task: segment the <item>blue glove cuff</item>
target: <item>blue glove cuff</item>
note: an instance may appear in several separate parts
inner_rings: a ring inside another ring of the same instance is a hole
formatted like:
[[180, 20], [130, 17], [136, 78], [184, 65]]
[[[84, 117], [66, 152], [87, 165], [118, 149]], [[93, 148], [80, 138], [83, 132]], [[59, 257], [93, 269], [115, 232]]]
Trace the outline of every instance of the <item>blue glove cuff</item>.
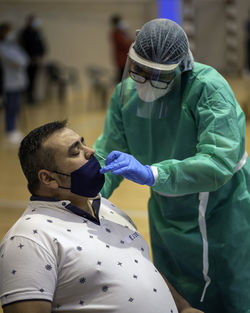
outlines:
[[155, 180], [152, 169], [151, 168], [149, 165], [145, 165], [145, 167], [147, 170], [149, 175], [148, 176], [145, 183], [146, 185], [150, 186], [154, 185], [155, 181]]

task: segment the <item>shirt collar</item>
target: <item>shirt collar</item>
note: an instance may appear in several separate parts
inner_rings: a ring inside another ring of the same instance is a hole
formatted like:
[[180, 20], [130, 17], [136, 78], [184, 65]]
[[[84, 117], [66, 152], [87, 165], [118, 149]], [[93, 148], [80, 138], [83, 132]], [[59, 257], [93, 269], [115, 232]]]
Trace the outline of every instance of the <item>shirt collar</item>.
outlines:
[[81, 209], [75, 206], [67, 200], [67, 201], [62, 200], [54, 198], [49, 197], [37, 196], [33, 195], [30, 197], [30, 201], [36, 201], [55, 202], [61, 202], [61, 205], [68, 210], [72, 212], [72, 213], [85, 218], [97, 224], [100, 224], [99, 217], [99, 213], [101, 201], [101, 197], [99, 194], [92, 202], [92, 206], [95, 217]]

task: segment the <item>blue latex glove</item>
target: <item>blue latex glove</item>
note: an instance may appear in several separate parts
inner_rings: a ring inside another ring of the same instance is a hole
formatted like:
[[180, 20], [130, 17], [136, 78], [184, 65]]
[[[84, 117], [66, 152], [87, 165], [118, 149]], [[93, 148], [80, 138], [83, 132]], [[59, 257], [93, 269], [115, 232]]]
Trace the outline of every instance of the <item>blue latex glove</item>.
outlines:
[[126, 178], [134, 182], [144, 185], [153, 186], [155, 179], [151, 167], [147, 165], [143, 165], [132, 156], [132, 155], [125, 153], [117, 151], [112, 151], [108, 156], [105, 163], [107, 165], [99, 171], [103, 174], [109, 171], [116, 175], [121, 175]]

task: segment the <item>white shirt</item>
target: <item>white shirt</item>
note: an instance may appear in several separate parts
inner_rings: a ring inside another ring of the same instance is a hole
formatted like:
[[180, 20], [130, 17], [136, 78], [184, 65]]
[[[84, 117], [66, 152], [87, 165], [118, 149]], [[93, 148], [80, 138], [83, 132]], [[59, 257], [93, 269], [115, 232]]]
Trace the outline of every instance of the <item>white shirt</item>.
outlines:
[[96, 220], [86, 213], [75, 207], [68, 201], [31, 201], [23, 214], [20, 218], [5, 236], [0, 245], [0, 298], [3, 306], [17, 301], [38, 299], [52, 301], [52, 312], [95, 312], [102, 313], [106, 312], [127, 313], [138, 312], [149, 313], [174, 313], [178, 312], [171, 294], [165, 282], [152, 263], [149, 256], [149, 249], [147, 243], [136, 230], [129, 217], [106, 199], [102, 198], [93, 201], [97, 218]]
[[29, 59], [24, 50], [15, 43], [6, 41], [0, 41], [0, 61], [2, 65], [3, 71], [3, 85], [4, 91], [8, 92], [15, 91], [20, 91], [24, 90], [27, 86], [27, 81], [26, 68], [28, 64]]

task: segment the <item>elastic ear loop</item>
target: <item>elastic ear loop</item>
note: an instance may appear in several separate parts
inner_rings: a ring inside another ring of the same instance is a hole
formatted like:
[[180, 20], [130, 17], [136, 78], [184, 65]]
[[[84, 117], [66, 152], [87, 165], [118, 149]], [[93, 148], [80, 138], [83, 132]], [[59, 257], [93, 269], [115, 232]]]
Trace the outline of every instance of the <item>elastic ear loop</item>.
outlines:
[[62, 175], [70, 177], [71, 175], [60, 172], [53, 170], [55, 171], [50, 171], [61, 175]]
[[[71, 175], [63, 173], [56, 171], [52, 171], [52, 172], [62, 175], [69, 177], [71, 176]], [[58, 185], [59, 188], [63, 189], [70, 190], [71, 188]]]

